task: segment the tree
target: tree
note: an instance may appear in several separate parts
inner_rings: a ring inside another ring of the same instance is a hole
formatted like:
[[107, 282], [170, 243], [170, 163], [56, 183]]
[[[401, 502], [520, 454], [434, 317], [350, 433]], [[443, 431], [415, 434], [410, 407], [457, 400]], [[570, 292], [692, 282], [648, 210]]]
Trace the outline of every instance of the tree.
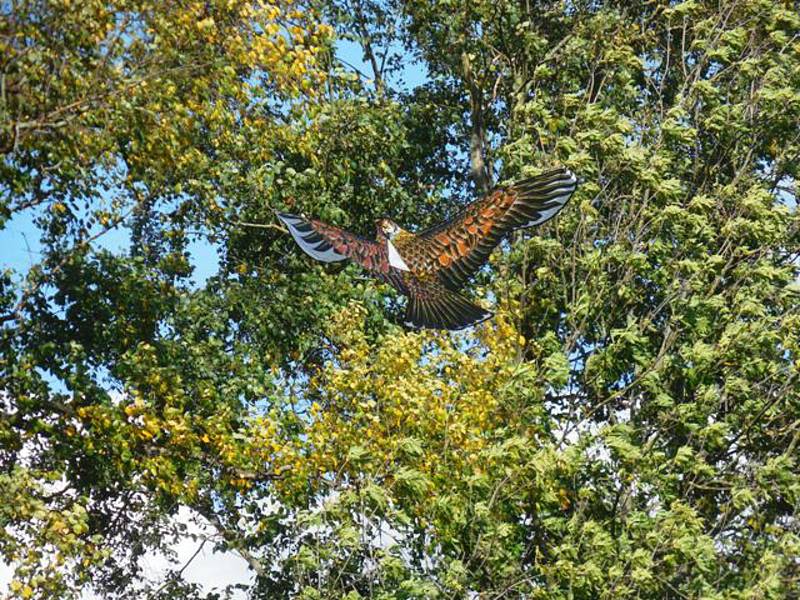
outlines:
[[[157, 7], [98, 4], [97, 31], [120, 31], [118, 58], [109, 59], [93, 28], [50, 4], [10, 5], [1, 39], [14, 53], [5, 62], [3, 200], [8, 215], [37, 209], [46, 254], [20, 284], [7, 272], [1, 292], [3, 405], [0, 421], [2, 553], [19, 565], [13, 591], [22, 597], [63, 597], [92, 581], [112, 597], [136, 595], [137, 559], [148, 549], [168, 546], [177, 506], [190, 506], [218, 529], [222, 546], [244, 555], [256, 574], [252, 597], [466, 597], [617, 598], [636, 597], [785, 598], [800, 586], [797, 451], [800, 429], [798, 256], [800, 249], [796, 192], [800, 155], [800, 18], [797, 4], [740, 0], [717, 2], [374, 2], [345, 0], [303, 11], [285, 5]], [[395, 325], [395, 299], [352, 269], [314, 265], [295, 250], [271, 218], [271, 208], [293, 208], [370, 235], [372, 220], [383, 214], [421, 228], [490, 185], [557, 164], [576, 171], [584, 181], [560, 217], [537, 232], [518, 234], [478, 277], [477, 293], [499, 307], [496, 319], [466, 334], [410, 333]], [[192, 287], [188, 240], [197, 232], [219, 245], [221, 268], [205, 285]], [[320, 19], [363, 48], [368, 74], [339, 61]], [[130, 255], [95, 248], [94, 235], [108, 225], [130, 229]], [[429, 81], [412, 90], [399, 83], [404, 55], [424, 63]], [[201, 597], [175, 577], [152, 593]], [[272, 59], [249, 59], [225, 48], [258, 43]], [[156, 91], [126, 93], [143, 80]], [[52, 38], [48, 23], [73, 34]], [[187, 66], [215, 65], [200, 75]]]

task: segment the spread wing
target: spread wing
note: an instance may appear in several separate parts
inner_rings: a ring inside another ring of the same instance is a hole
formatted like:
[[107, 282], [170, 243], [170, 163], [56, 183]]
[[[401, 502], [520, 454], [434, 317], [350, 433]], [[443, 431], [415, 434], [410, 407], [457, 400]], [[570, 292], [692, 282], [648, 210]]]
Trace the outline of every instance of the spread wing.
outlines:
[[322, 262], [336, 262], [348, 259], [358, 264], [370, 272], [382, 274], [388, 274], [390, 267], [386, 247], [374, 241], [368, 240], [339, 228], [320, 221], [282, 212], [276, 212], [277, 216], [285, 225], [297, 244], [310, 256]]
[[469, 205], [450, 220], [418, 234], [409, 246], [397, 248], [413, 269], [428, 272], [437, 272], [449, 289], [458, 289], [478, 270], [505, 235], [517, 229], [539, 225], [556, 215], [565, 205], [577, 187], [577, 178], [568, 169], [558, 169], [541, 175], [521, 180], [506, 188], [499, 189]]

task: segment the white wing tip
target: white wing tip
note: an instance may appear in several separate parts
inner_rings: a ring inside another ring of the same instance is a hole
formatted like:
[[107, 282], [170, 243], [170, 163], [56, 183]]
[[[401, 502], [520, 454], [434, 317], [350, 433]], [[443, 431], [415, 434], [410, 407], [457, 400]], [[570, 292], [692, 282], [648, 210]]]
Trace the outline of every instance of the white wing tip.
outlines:
[[[302, 217], [288, 213], [276, 213], [278, 217], [287, 227], [294, 240], [303, 251], [310, 256], [315, 259], [322, 262], [338, 262], [346, 259], [347, 257], [335, 251], [331, 244], [323, 238], [318, 233], [314, 232], [312, 226]], [[309, 238], [309, 232], [300, 231], [297, 226], [305, 223], [313, 233]], [[328, 247], [324, 250], [319, 249], [324, 246]]]

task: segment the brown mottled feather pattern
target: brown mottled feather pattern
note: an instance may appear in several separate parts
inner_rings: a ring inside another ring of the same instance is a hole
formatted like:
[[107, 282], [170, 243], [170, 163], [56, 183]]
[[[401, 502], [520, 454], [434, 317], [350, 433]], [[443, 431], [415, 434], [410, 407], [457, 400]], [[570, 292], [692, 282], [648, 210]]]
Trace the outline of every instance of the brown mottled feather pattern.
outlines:
[[319, 235], [330, 243], [336, 252], [344, 255], [369, 271], [387, 274], [390, 269], [387, 252], [386, 245], [362, 238], [337, 227], [329, 225], [318, 220], [310, 219], [308, 222]]

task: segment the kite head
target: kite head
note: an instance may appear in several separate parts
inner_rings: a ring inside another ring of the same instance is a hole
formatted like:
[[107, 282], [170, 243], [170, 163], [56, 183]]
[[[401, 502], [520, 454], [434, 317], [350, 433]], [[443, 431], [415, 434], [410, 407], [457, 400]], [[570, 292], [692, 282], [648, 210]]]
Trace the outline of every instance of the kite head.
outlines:
[[376, 222], [378, 235], [390, 240], [392, 240], [396, 235], [402, 231], [402, 228], [391, 220], [385, 218], [379, 220]]

